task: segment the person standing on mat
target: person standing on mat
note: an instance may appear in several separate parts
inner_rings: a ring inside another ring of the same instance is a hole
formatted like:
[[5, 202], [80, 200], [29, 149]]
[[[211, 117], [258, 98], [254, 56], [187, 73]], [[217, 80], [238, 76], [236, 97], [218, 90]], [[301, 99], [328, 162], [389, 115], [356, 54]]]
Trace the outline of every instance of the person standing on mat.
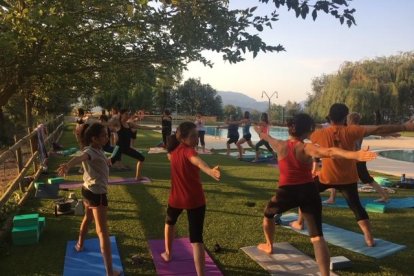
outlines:
[[149, 127], [138, 125], [130, 121], [130, 113], [125, 109], [120, 110], [119, 124], [119, 128], [117, 132], [118, 138], [117, 145], [119, 149], [111, 159], [112, 164], [114, 164], [121, 161], [122, 154], [129, 156], [137, 160], [136, 171], [136, 180], [139, 181], [146, 179], [141, 175], [143, 163], [145, 161], [145, 157], [138, 151], [131, 147], [131, 141], [136, 135], [137, 129], [159, 129], [157, 128]]
[[167, 146], [167, 136], [168, 138], [171, 134], [172, 130], [172, 119], [171, 112], [167, 109], [165, 109], [163, 114], [161, 118], [162, 132], [163, 147], [166, 148]]
[[246, 143], [245, 142], [253, 149], [255, 149], [255, 147], [252, 142], [251, 139], [250, 127], [251, 125], [250, 116], [250, 112], [245, 110], [243, 119], [240, 122], [240, 124], [242, 124], [243, 137], [239, 140], [237, 141], [236, 145], [238, 149], [239, 153], [239, 159], [240, 161], [243, 157], [243, 151], [242, 144]]
[[227, 151], [227, 156], [231, 155], [230, 154], [230, 146], [233, 142], [235, 144], [238, 142], [239, 138], [239, 130], [238, 132], [239, 126], [239, 121], [235, 121], [234, 115], [230, 115], [228, 120], [227, 120], [226, 124], [221, 126], [217, 126], [217, 129], [223, 128], [227, 128], [227, 137], [228, 139], [226, 143]]
[[[356, 164], [358, 176], [362, 183], [370, 185], [381, 197], [374, 202], [387, 202], [389, 197], [387, 192], [379, 185], [369, 173], [365, 162], [357, 162]], [[353, 112], [347, 115], [347, 125], [360, 125], [361, 116], [358, 112]], [[330, 195], [328, 199], [324, 202], [328, 204], [335, 204], [336, 193], [336, 189], [330, 189]], [[355, 146], [356, 150], [360, 150], [362, 146], [362, 140], [356, 142]]]
[[165, 225], [165, 251], [160, 255], [166, 263], [173, 259], [172, 245], [174, 237], [175, 225], [178, 218], [184, 209], [187, 210], [190, 240], [193, 248], [194, 259], [197, 275], [204, 275], [205, 265], [205, 257], [203, 239], [203, 228], [206, 206], [205, 198], [200, 177], [200, 170], [219, 182], [220, 178], [220, 170], [218, 166], [211, 168], [200, 158], [194, 148], [197, 146], [198, 135], [196, 125], [191, 122], [182, 122], [177, 129], [176, 134], [169, 137], [167, 144], [168, 157], [171, 165], [171, 188], [168, 203]]
[[107, 275], [120, 275], [119, 271], [113, 271], [111, 247], [107, 222], [107, 211], [108, 205], [107, 190], [109, 174], [108, 161], [102, 149], [102, 148], [108, 141], [108, 137], [107, 128], [99, 123], [95, 123], [83, 129], [81, 137], [85, 146], [82, 155], [74, 157], [69, 161], [60, 165], [57, 170], [59, 176], [65, 176], [74, 165], [82, 163], [84, 173], [83, 174], [84, 183], [82, 189], [83, 202], [85, 206], [85, 214], [80, 227], [79, 237], [74, 249], [79, 252], [84, 250], [84, 241], [87, 234], [90, 223], [94, 220], [97, 234], [99, 238], [101, 251], [103, 257]]
[[[334, 188], [342, 193], [349, 207], [353, 212], [360, 228], [364, 235], [365, 242], [368, 247], [376, 246], [371, 230], [371, 226], [368, 215], [360, 201], [357, 186], [358, 176], [356, 164], [355, 160], [335, 159], [326, 158], [322, 160], [322, 167], [319, 175], [316, 179], [317, 186], [320, 192], [330, 188]], [[312, 143], [317, 144], [323, 147], [330, 147], [335, 146], [347, 150], [355, 150], [355, 143], [370, 135], [384, 135], [391, 134], [402, 131], [414, 131], [414, 118], [402, 124], [373, 126], [355, 125], [346, 126], [346, 122], [349, 111], [348, 107], [342, 103], [335, 103], [330, 107], [329, 116], [331, 124], [328, 128], [318, 129], [310, 136]], [[303, 220], [300, 215], [298, 220], [291, 225], [295, 228], [303, 228]]]
[[297, 114], [287, 122], [289, 135], [289, 139], [285, 141], [273, 138], [256, 125], [255, 128], [261, 139], [269, 143], [274, 148], [277, 153], [280, 173], [278, 189], [265, 208], [263, 222], [263, 227], [266, 243], [259, 244], [257, 248], [269, 254], [273, 254], [273, 242], [275, 230], [274, 216], [280, 217], [283, 212], [296, 207], [300, 207], [307, 223], [310, 239], [314, 249], [315, 256], [321, 275], [329, 275], [329, 267], [330, 261], [328, 249], [322, 231], [322, 207], [319, 193], [314, 183], [312, 173], [312, 166], [313, 158], [317, 157], [322, 158], [342, 158], [355, 159], [367, 161], [376, 157], [376, 153], [365, 151], [347, 151], [337, 148], [326, 148], [303, 142], [314, 131], [315, 125], [313, 120], [308, 114]]
[[[268, 118], [268, 114], [266, 113], [262, 113], [260, 122], [259, 123], [259, 131], [268, 135], [270, 130], [270, 124]], [[258, 162], [259, 160], [259, 149], [263, 144], [274, 156], [274, 151], [267, 141], [262, 139], [260, 139], [260, 140], [257, 144], [256, 142], [255, 151], [255, 159], [251, 162]]]

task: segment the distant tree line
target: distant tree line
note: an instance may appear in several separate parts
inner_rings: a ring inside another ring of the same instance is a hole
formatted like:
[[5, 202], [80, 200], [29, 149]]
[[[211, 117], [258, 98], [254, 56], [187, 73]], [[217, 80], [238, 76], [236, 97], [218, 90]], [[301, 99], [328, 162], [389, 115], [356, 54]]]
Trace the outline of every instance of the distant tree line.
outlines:
[[401, 121], [414, 114], [414, 52], [406, 52], [398, 55], [383, 57], [355, 62], [344, 62], [336, 74], [325, 74], [313, 79], [312, 84], [312, 91], [308, 95], [306, 103], [306, 111], [319, 120], [323, 120], [328, 113], [330, 105], [336, 102], [342, 102], [347, 104], [351, 110], [361, 113], [363, 123], [372, 124], [376, 124]]

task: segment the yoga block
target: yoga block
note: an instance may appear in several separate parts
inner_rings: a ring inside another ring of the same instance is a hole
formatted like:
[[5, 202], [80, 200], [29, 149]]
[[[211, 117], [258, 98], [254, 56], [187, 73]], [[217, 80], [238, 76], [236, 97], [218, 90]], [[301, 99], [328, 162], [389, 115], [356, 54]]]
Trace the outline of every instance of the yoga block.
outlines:
[[386, 209], [384, 204], [368, 203], [365, 206], [366, 211], [368, 212], [381, 213], [385, 213]]
[[343, 256], [336, 256], [330, 258], [330, 270], [334, 271], [336, 270], [348, 268], [352, 266], [352, 262], [350, 260]]
[[32, 226], [14, 227], [13, 227], [12, 231], [12, 235], [13, 239], [26, 238], [38, 238], [39, 236], [39, 227], [38, 225], [34, 225]]
[[43, 182], [36, 182], [34, 183], [35, 189], [38, 189], [40, 186], [40, 188], [44, 185], [46, 184]]
[[38, 224], [39, 222], [39, 227], [38, 225], [40, 232], [42, 232], [46, 224], [46, 222], [45, 217], [39, 217]]
[[37, 238], [20, 238], [16, 239], [13, 239], [13, 244], [16, 245], [29, 245], [38, 243], [39, 239]]
[[14, 216], [13, 221], [13, 226], [16, 227], [35, 226], [37, 227], [38, 225], [39, 218], [39, 214], [35, 213], [31, 214], [27, 214]]
[[64, 178], [60, 177], [57, 177], [53, 178], [49, 178], [48, 180], [48, 184], [59, 184], [64, 182]]

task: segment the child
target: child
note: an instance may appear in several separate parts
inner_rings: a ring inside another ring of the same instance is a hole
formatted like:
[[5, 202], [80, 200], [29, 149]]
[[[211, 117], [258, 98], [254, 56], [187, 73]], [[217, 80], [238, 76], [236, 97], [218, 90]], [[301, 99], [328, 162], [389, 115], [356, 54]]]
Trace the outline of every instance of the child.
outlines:
[[161, 116], [162, 133], [163, 147], [166, 148], [167, 144], [167, 137], [171, 135], [172, 129], [172, 117], [170, 112], [167, 108], [166, 111], [165, 109], [162, 118]]
[[108, 142], [108, 135], [106, 127], [99, 123], [95, 123], [84, 129], [81, 135], [83, 142], [86, 146], [83, 151], [82, 155], [72, 158], [69, 162], [61, 164], [58, 169], [58, 174], [62, 176], [67, 174], [70, 168], [77, 164], [82, 163], [84, 170], [83, 178], [84, 182], [82, 190], [83, 201], [85, 205], [85, 214], [80, 229], [78, 241], [74, 249], [79, 252], [83, 250], [84, 240], [87, 233], [89, 224], [93, 219], [95, 222], [97, 235], [98, 235], [107, 275], [120, 275], [120, 272], [113, 270], [111, 249], [107, 221], [107, 209], [108, 205], [107, 194], [107, 189], [109, 173], [108, 162], [101, 148]]
[[197, 275], [204, 275], [205, 258], [204, 254], [203, 237], [203, 228], [206, 205], [205, 198], [200, 178], [200, 170], [218, 181], [220, 178], [220, 171], [218, 166], [211, 169], [204, 161], [199, 158], [194, 148], [197, 144], [198, 139], [198, 135], [195, 124], [191, 122], [183, 122], [179, 126], [175, 135], [170, 136], [167, 147], [168, 155], [171, 165], [171, 189], [168, 204], [165, 228], [165, 251], [161, 255], [164, 261], [168, 262], [173, 258], [172, 243], [174, 238], [175, 224], [183, 209], [186, 209], [189, 223], [190, 241], [193, 248], [194, 259]]
[[239, 151], [239, 159], [241, 160], [243, 156], [243, 149], [241, 145], [247, 142], [250, 147], [254, 149], [255, 147], [252, 142], [251, 139], [250, 127], [251, 125], [250, 116], [250, 112], [245, 110], [244, 117], [240, 122], [243, 126], [242, 128], [243, 132], [243, 136], [236, 144], [237, 147]]
[[325, 148], [316, 146], [312, 144], [305, 144], [304, 139], [308, 138], [315, 126], [311, 117], [306, 114], [299, 114], [288, 121], [288, 129], [290, 137], [287, 141], [278, 140], [271, 137], [258, 126], [254, 127], [261, 139], [270, 143], [277, 152], [280, 173], [278, 189], [276, 191], [276, 195], [271, 198], [266, 207], [263, 220], [263, 227], [266, 243], [258, 244], [258, 249], [263, 251], [269, 254], [273, 254], [273, 241], [275, 229], [274, 217], [279, 216], [284, 212], [295, 207], [300, 207], [307, 223], [310, 239], [313, 245], [316, 259], [321, 275], [329, 275], [329, 253], [323, 236], [322, 227], [322, 208], [319, 193], [313, 181], [313, 177], [311, 172], [312, 166], [312, 157], [338, 158], [355, 159], [363, 161], [371, 160], [376, 157], [376, 153], [364, 151], [348, 151], [337, 148]]
[[83, 128], [83, 124], [87, 121], [88, 117], [84, 115], [86, 114], [85, 113], [84, 109], [80, 108], [78, 108], [77, 113], [76, 125], [74, 131], [75, 137], [80, 147], [81, 150], [82, 148], [81, 137], [81, 133]]
[[[268, 119], [268, 114], [266, 113], [262, 113], [261, 118], [261, 122], [260, 120], [259, 126], [261, 133], [269, 134], [270, 126]], [[255, 149], [256, 153], [255, 159], [251, 162], [258, 162], [259, 158], [259, 149], [263, 144], [273, 155], [274, 153], [274, 152], [272, 148], [266, 140], [261, 139], [256, 145]]]

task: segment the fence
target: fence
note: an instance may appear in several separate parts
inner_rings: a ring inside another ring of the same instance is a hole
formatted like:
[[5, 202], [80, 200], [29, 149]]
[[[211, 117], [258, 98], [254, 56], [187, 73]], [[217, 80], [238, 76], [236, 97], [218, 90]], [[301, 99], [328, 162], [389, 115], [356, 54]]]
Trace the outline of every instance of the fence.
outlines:
[[[39, 149], [39, 143], [38, 143], [40, 128], [38, 127], [27, 135], [19, 140], [15, 139], [16, 140], [15, 144], [1, 153], [0, 158], [0, 214], [3, 213], [5, 205], [12, 199], [18, 189], [23, 196], [18, 198], [17, 206], [21, 206], [30, 193], [34, 186], [34, 183], [38, 178], [42, 171], [41, 160], [41, 152]], [[62, 133], [64, 122], [64, 115], [60, 115], [52, 121], [44, 124], [45, 134], [44, 140], [45, 150], [50, 149], [53, 142], [57, 141]], [[30, 174], [30, 178], [25, 177]]]

